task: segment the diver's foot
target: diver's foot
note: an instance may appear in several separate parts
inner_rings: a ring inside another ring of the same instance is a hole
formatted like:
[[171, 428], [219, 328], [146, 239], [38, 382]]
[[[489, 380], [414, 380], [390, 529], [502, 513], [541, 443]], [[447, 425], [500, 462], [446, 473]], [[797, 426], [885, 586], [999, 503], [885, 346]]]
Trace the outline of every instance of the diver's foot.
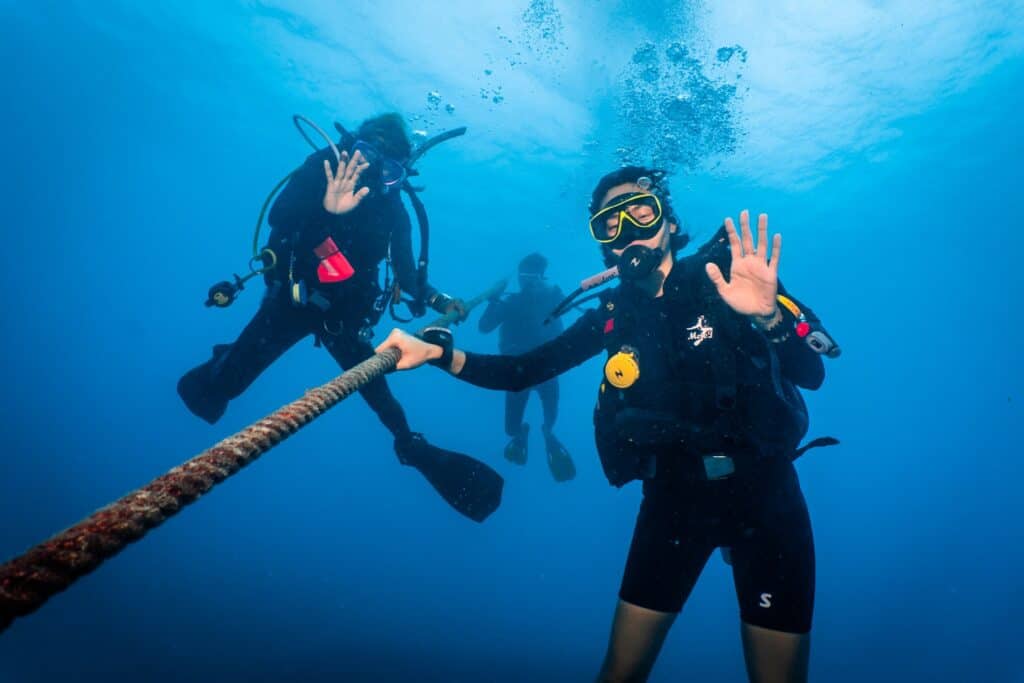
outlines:
[[210, 424], [216, 423], [224, 414], [228, 404], [228, 400], [219, 400], [210, 396], [209, 388], [203, 378], [206, 371], [206, 365], [204, 364], [193, 369], [181, 377], [177, 385], [177, 392], [190, 412], [201, 418]]
[[504, 457], [509, 461], [515, 464], [522, 465], [526, 464], [528, 456], [528, 441], [529, 425], [524, 423], [521, 427], [519, 433], [509, 441], [504, 450]]
[[571, 480], [576, 476], [576, 468], [567, 450], [550, 431], [545, 430], [544, 433], [547, 456], [547, 462], [552, 475], [556, 482], [563, 482]]

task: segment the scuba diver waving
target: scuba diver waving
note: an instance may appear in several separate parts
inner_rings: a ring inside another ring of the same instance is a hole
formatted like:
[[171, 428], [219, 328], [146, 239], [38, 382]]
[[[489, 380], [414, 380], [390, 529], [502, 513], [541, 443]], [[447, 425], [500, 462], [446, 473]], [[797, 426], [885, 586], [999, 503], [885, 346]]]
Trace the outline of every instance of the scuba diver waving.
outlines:
[[[545, 324], [544, 315], [563, 295], [559, 287], [548, 283], [544, 274], [549, 261], [540, 253], [532, 253], [520, 261], [518, 268], [519, 291], [502, 297], [499, 292], [490, 301], [479, 322], [480, 332], [488, 333], [499, 328], [499, 349], [504, 354], [523, 353], [555, 337], [563, 330], [561, 321], [557, 320], [552, 324]], [[576, 473], [575, 466], [567, 450], [554, 434], [553, 429], [558, 416], [559, 386], [557, 377], [533, 388], [540, 398], [543, 410], [542, 432], [544, 439], [548, 467], [556, 483], [572, 480]], [[505, 402], [505, 430], [510, 439], [504, 450], [505, 459], [524, 466], [527, 462], [529, 425], [523, 419], [531, 389], [522, 392], [507, 392]]]
[[811, 311], [785, 292], [777, 278], [782, 239], [776, 234], [770, 250], [766, 215], [759, 216], [756, 244], [746, 211], [741, 213], [739, 234], [730, 219], [697, 253], [677, 260], [675, 253], [682, 243], [663, 172], [627, 166], [603, 177], [592, 193], [590, 232], [600, 245], [607, 266], [618, 268], [584, 282], [578, 293], [617, 274], [622, 284], [601, 292], [599, 307], [587, 311], [561, 335], [529, 352], [509, 356], [476, 354], [455, 349], [450, 332], [433, 327], [417, 338], [396, 329], [378, 349], [397, 348], [402, 353], [397, 369], [409, 369], [430, 362], [479, 387], [515, 392], [545, 382], [605, 350], [607, 356], [594, 415], [596, 445], [606, 477], [615, 486], [642, 479], [643, 495], [599, 681], [643, 681], [648, 677], [667, 634], [715, 547], [730, 548], [748, 675], [752, 681], [806, 681], [814, 591], [814, 552], [809, 516], [792, 461], [810, 446], [835, 442], [821, 439], [800, 448], [809, 421], [799, 388], [815, 390], [824, 382], [823, 356], [836, 356], [840, 351]]
[[[412, 294], [408, 302], [414, 315], [423, 315], [427, 305], [439, 312], [465, 317], [464, 303], [431, 287], [426, 280], [425, 214], [417, 198], [413, 203], [423, 230], [419, 268], [413, 264], [410, 218], [401, 200], [399, 188], [416, 197], [407, 179], [413, 162], [425, 149], [412, 150], [401, 116], [391, 113], [366, 120], [353, 136], [339, 126], [341, 141], [313, 153], [288, 179], [269, 212], [271, 235], [261, 254], [264, 268], [252, 272], [263, 275], [268, 289], [257, 312], [234, 343], [214, 346], [212, 358], [187, 372], [178, 383], [177, 391], [191, 412], [212, 424], [222, 417], [230, 400], [240, 395], [269, 366], [300, 339], [312, 335], [345, 370], [372, 356], [372, 330], [388, 303], [398, 299], [398, 287]], [[501, 479], [491, 468], [467, 456], [431, 446], [421, 434], [412, 432], [402, 409], [382, 376], [360, 389], [360, 393], [394, 437], [394, 447], [401, 463], [419, 469], [446, 499], [462, 513], [480, 522], [500, 503]], [[236, 276], [236, 284], [220, 283], [212, 288], [208, 305], [229, 306], [244, 280]], [[396, 288], [378, 286], [380, 262], [385, 261], [395, 270]]]

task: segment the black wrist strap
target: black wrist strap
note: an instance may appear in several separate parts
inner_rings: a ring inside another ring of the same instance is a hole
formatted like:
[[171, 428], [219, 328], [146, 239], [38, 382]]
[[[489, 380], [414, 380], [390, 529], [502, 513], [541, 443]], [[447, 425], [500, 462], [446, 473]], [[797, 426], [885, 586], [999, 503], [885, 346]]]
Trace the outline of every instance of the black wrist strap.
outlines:
[[427, 343], [436, 345], [442, 347], [442, 357], [428, 361], [431, 364], [446, 370], [451, 368], [453, 358], [454, 342], [453, 335], [449, 329], [441, 327], [427, 327], [417, 336]]
[[437, 312], [444, 314], [449, 304], [455, 299], [442, 292], [436, 292], [427, 301], [431, 308]]
[[[795, 321], [792, 315], [785, 307], [779, 306], [776, 313], [767, 319], [759, 316], [755, 316], [755, 327], [770, 341], [777, 344], [785, 341], [792, 335]], [[774, 321], [774, 325], [767, 326]]]

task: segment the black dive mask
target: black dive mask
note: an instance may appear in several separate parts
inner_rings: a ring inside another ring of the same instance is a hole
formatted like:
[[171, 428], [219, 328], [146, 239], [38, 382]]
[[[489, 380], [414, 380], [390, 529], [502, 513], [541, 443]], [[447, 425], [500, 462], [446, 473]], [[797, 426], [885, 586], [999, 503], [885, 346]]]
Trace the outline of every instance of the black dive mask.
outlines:
[[643, 245], [635, 244], [625, 249], [618, 259], [618, 266], [619, 276], [622, 280], [635, 282], [641, 280], [652, 273], [661, 263], [664, 257], [664, 251], [659, 248], [653, 248]]
[[614, 248], [619, 248], [633, 241], [650, 239], [662, 226], [663, 210], [662, 202], [656, 195], [646, 192], [630, 192], [610, 199], [607, 205], [598, 211], [590, 218], [589, 225], [592, 237], [601, 244]]
[[370, 166], [363, 173], [360, 179], [360, 185], [367, 185], [385, 194], [392, 188], [400, 185], [407, 178], [407, 171], [404, 165], [400, 162], [384, 155], [372, 144], [363, 140], [356, 140], [352, 148], [352, 154], [358, 151]]

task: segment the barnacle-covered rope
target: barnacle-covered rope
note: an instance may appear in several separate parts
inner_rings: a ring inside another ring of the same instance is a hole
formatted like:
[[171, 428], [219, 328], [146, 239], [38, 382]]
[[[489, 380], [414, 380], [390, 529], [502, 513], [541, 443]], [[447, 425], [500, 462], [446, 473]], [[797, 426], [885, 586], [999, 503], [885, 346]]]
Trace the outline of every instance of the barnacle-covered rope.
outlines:
[[[76, 581], [197, 499], [371, 381], [394, 369], [399, 359], [399, 351], [390, 349], [366, 360], [323, 385], [308, 391], [304, 396], [229, 437], [139, 489], [127, 495], [0, 567], [0, 634], [16, 619], [34, 612], [52, 596], [66, 589]], [[498, 284], [465, 304], [469, 311], [500, 289], [503, 283]], [[434, 320], [432, 326], [452, 323], [455, 313]]]

